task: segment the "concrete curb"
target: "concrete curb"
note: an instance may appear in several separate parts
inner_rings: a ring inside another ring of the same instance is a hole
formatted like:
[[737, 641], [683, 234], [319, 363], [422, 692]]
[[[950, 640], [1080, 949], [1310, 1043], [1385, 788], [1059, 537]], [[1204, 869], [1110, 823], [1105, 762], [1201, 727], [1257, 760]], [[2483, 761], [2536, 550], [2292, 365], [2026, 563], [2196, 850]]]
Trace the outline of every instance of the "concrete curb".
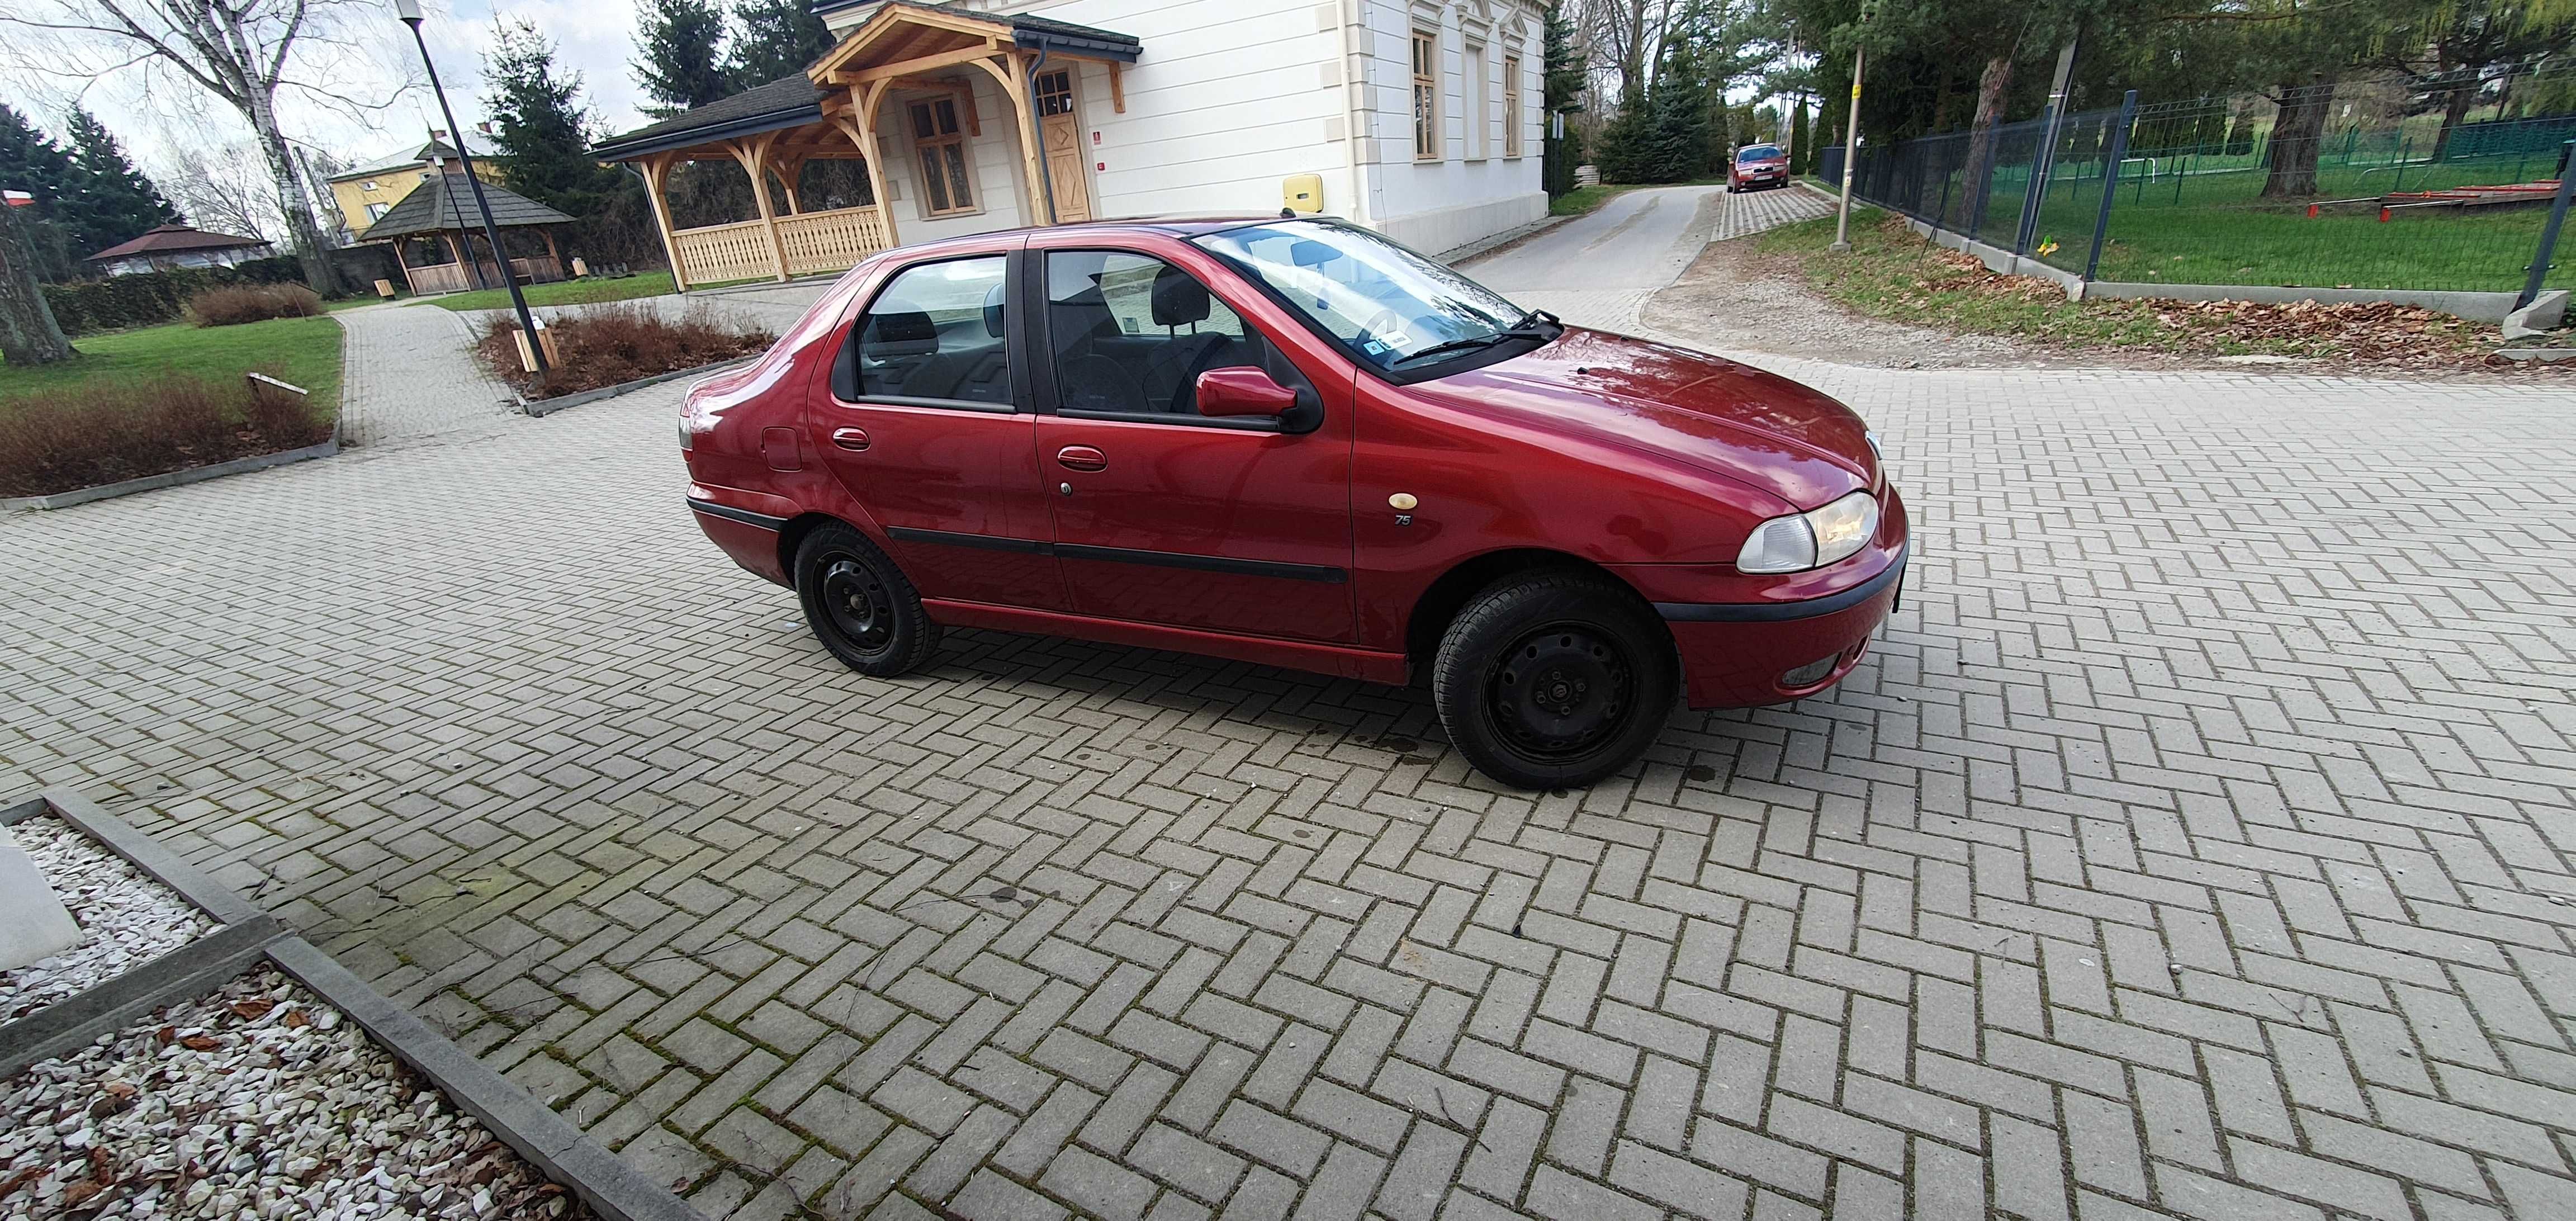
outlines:
[[40, 496], [0, 498], [0, 512], [28, 509], [55, 510], [90, 502], [215, 479], [338, 454], [341, 447], [337, 436], [321, 444], [249, 457]]
[[717, 372], [756, 360], [756, 356], [728, 360], [633, 380], [609, 386], [545, 399], [531, 400], [521, 396], [519, 400], [522, 412], [532, 417], [541, 417], [569, 408], [614, 397], [669, 381]]
[[2555, 347], [2551, 348], [2509, 348], [2499, 350], [2496, 355], [2509, 360], [2525, 362], [2556, 363], [2576, 360], [2576, 348]]
[[2327, 304], [2388, 303], [2425, 308], [2475, 322], [2502, 323], [2512, 311], [2517, 293], [2435, 290], [2306, 288], [2253, 285], [2207, 285], [2096, 281], [2086, 285], [2076, 299], [2162, 299], [2186, 301], [2238, 301], [2269, 304], [2312, 302]]
[[2529, 305], [2511, 311], [2502, 321], [2503, 336], [2509, 342], [2536, 339], [2561, 326], [2565, 320], [2571, 293], [2564, 289], [2545, 291], [2537, 295]]
[[0, 1029], [0, 1079], [15, 1074], [31, 1063], [64, 1054], [170, 1003], [202, 995], [265, 958], [348, 1016], [394, 1056], [417, 1071], [512, 1149], [609, 1221], [706, 1221], [700, 1212], [620, 1160], [563, 1118], [312, 946], [150, 837], [71, 790], [50, 790], [36, 799], [0, 809], [0, 826], [52, 812], [226, 924], [223, 929]]

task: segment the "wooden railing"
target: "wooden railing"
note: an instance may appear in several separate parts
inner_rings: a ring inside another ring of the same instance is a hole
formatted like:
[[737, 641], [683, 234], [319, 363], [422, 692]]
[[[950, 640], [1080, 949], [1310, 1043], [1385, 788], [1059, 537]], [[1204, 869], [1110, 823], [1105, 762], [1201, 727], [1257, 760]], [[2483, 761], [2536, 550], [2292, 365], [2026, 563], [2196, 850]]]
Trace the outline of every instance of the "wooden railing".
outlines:
[[844, 270], [889, 246], [877, 207], [861, 206], [777, 218], [776, 223], [780, 241], [784, 249], [787, 275], [795, 276]]
[[673, 231], [671, 240], [684, 282], [691, 286], [729, 281], [773, 278], [776, 273], [768, 232], [762, 221], [756, 220]]
[[[466, 264], [458, 263], [407, 266], [405, 270], [413, 294], [421, 294], [465, 291], [480, 287], [500, 287], [502, 283], [497, 268], [489, 260], [480, 260], [470, 274]], [[513, 274], [521, 283], [544, 283], [563, 279], [562, 270], [552, 257], [514, 258], [510, 261]]]

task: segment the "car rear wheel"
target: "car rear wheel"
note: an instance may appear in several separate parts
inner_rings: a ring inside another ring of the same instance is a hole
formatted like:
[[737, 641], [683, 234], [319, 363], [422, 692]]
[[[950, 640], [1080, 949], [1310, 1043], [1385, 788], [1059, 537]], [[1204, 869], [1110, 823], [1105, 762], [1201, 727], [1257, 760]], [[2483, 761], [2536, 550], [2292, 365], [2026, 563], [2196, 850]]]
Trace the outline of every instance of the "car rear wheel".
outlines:
[[1568, 572], [1514, 577], [1489, 587], [1469, 602], [1444, 633], [1430, 683], [1435, 708], [1451, 740], [1475, 767], [1505, 784], [1533, 789], [1581, 786], [1615, 773], [1641, 754], [1661, 731], [1678, 692], [1678, 665], [1669, 631], [1633, 593], [1597, 578]]
[[812, 632], [838, 658], [855, 671], [890, 678], [916, 669], [935, 654], [938, 626], [929, 619], [912, 584], [882, 551], [855, 529], [837, 523], [819, 527], [799, 544], [795, 565], [795, 585]]

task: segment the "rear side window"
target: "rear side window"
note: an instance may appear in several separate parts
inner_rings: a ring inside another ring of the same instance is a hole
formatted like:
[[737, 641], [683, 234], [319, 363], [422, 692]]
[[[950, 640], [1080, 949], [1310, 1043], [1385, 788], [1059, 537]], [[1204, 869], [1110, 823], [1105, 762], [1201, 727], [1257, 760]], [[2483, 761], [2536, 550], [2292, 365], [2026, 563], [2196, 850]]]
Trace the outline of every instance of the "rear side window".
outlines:
[[998, 255], [925, 264], [902, 270], [886, 285], [855, 324], [835, 371], [835, 391], [842, 399], [947, 402], [1008, 406], [1013, 402], [1005, 340], [1006, 258]]
[[1046, 253], [1048, 354], [1062, 411], [1169, 419], [1200, 418], [1195, 399], [1196, 376], [1211, 369], [1246, 366], [1261, 368], [1285, 386], [1303, 386], [1305, 381], [1268, 340], [1188, 272], [1159, 258], [1123, 251], [1079, 250]]

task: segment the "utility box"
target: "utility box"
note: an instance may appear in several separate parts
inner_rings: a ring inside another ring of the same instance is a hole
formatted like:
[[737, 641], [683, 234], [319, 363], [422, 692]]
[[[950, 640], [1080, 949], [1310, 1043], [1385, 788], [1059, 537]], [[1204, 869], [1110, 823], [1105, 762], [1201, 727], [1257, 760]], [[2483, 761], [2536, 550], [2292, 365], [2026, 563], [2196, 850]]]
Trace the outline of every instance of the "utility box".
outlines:
[[1286, 177], [1283, 181], [1283, 206], [1289, 210], [1301, 213], [1318, 213], [1323, 208], [1322, 183], [1320, 174], [1306, 173]]

